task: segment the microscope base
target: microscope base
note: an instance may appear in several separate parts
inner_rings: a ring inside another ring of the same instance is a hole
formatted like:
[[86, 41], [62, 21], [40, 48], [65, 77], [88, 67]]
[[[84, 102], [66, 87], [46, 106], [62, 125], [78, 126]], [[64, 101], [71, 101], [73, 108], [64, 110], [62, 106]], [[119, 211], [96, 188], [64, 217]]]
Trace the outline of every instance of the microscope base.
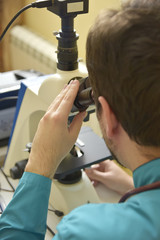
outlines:
[[81, 179], [78, 183], [72, 184], [63, 184], [57, 181], [58, 180], [53, 180], [51, 189], [50, 200], [50, 205], [55, 209], [63, 212], [64, 214], [65, 215], [75, 208], [84, 204], [91, 203], [100, 203], [100, 200], [91, 182], [84, 171], [83, 170]]

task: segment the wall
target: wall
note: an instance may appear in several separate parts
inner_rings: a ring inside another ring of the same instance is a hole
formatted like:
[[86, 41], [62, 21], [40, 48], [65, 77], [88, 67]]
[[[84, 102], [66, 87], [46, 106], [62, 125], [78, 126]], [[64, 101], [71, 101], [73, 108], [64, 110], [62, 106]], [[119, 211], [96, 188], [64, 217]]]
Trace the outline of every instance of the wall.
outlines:
[[[55, 37], [53, 35], [53, 31], [59, 31], [60, 27], [60, 18], [52, 13], [48, 11], [45, 9], [29, 9], [31, 10], [27, 10], [24, 14], [24, 23], [29, 27], [35, 31], [39, 33], [55, 44], [57, 45], [57, 41]], [[90, 9], [88, 14], [78, 15], [75, 19], [75, 28], [80, 37], [78, 41], [79, 57], [84, 59], [85, 61], [85, 46], [87, 33], [95, 18], [101, 9], [108, 8], [119, 8], [121, 0], [89, 0], [89, 7]], [[34, 1], [32, 0], [25, 0], [26, 5], [32, 2]]]
[[[25, 2], [24, 0], [15, 0], [17, 1], [9, 0], [0, 0], [0, 34], [2, 34], [2, 32], [13, 16], [24, 6]], [[8, 49], [9, 41], [9, 30], [5, 35], [2, 42], [0, 44], [0, 72], [11, 70], [10, 56], [9, 47]], [[21, 24], [23, 15], [19, 16], [17, 20], [13, 23], [11, 27], [12, 27], [16, 24]]]

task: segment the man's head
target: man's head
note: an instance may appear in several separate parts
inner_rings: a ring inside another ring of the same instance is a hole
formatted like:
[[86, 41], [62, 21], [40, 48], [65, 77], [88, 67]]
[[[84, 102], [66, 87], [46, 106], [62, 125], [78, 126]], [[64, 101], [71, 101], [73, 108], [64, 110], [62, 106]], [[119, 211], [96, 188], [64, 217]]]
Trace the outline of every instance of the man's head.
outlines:
[[129, 8], [133, 8], [131, 9], [136, 8], [134, 9], [139, 8], [137, 9], [144, 8], [149, 8], [149, 9], [153, 8], [151, 9], [155, 8], [160, 7], [160, 0], [121, 0], [122, 4], [122, 8], [124, 9]]
[[105, 11], [99, 15], [94, 25], [91, 29], [88, 36], [86, 58], [87, 66], [92, 87], [99, 114], [101, 110], [101, 105], [98, 100], [98, 96], [103, 96], [106, 100], [122, 127], [128, 135], [130, 139], [143, 146], [160, 147], [160, 109], [159, 105], [160, 101], [160, 10], [159, 12], [155, 9], [144, 8], [138, 9], [127, 8], [120, 11]]

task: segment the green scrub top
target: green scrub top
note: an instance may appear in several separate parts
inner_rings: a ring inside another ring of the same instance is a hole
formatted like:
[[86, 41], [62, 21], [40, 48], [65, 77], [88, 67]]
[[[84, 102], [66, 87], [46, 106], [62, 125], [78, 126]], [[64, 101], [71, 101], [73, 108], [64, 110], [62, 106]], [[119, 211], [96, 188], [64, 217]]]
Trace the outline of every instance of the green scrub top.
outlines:
[[[160, 188], [135, 195], [123, 203], [116, 203], [112, 204], [108, 203], [96, 204], [88, 204], [77, 208], [63, 218], [57, 227], [58, 232], [54, 239], [55, 240], [136, 240], [153, 240], [160, 240]], [[45, 238], [47, 213], [49, 197], [51, 185], [51, 180], [45, 177], [33, 173], [25, 172], [22, 177], [11, 201], [6, 208], [0, 219], [0, 240], [26, 240], [30, 239], [35, 240], [40, 240]], [[160, 180], [160, 159], [156, 159], [141, 166], [134, 171], [133, 175], [134, 183], [136, 188], [145, 185], [155, 182]]]

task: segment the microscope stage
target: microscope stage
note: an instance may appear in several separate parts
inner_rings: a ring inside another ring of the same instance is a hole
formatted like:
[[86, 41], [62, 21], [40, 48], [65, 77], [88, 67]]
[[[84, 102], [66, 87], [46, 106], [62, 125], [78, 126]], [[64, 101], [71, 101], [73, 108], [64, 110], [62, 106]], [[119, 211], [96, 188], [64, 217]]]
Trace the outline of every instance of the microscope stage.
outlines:
[[81, 169], [83, 169], [107, 159], [111, 159], [112, 157], [110, 152], [105, 143], [103, 139], [93, 132], [91, 128], [87, 127], [82, 127], [80, 133], [78, 137], [78, 139], [75, 144], [81, 152], [81, 156], [75, 157], [70, 153], [67, 156], [60, 164], [55, 174], [55, 179], [60, 179], [68, 175]]

